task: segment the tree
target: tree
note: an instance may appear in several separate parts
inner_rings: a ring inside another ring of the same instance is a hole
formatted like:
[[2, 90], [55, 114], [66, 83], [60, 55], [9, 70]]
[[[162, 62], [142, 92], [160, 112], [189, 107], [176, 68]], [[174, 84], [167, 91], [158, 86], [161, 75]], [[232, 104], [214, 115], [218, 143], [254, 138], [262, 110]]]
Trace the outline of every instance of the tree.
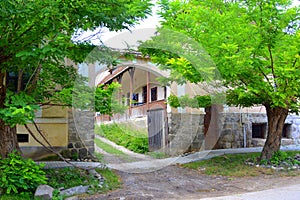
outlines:
[[35, 0], [17, 0], [13, 1], [0, 1], [0, 78], [0, 157], [5, 157], [15, 149], [19, 149], [16, 137], [16, 124], [25, 124], [33, 120], [35, 111], [42, 105], [56, 103], [67, 105], [71, 105], [70, 98], [74, 81], [77, 76], [76, 71], [74, 67], [65, 65], [65, 59], [67, 58], [77, 62], [82, 62], [87, 54], [94, 47], [88, 41], [72, 42], [72, 37], [77, 36], [87, 30], [93, 30], [99, 27], [106, 27], [110, 30], [115, 30], [128, 29], [149, 14], [151, 5], [149, 0]]
[[[261, 159], [270, 159], [275, 151], [279, 150], [281, 143], [282, 131], [286, 117], [291, 112], [297, 112], [299, 108], [299, 98], [300, 92], [298, 87], [300, 80], [300, 54], [299, 7], [291, 7], [291, 1], [285, 0], [246, 0], [230, 1], [214, 0], [198, 1], [194, 0], [188, 1], [175, 0], [171, 2], [162, 0], [160, 4], [161, 8], [159, 14], [162, 19], [162, 27], [159, 34], [141, 46], [144, 53], [152, 55], [154, 61], [160, 64], [162, 68], [171, 70], [171, 80], [180, 77], [181, 81], [199, 82], [203, 81], [202, 75], [194, 65], [189, 58], [152, 48], [142, 48], [151, 46], [151, 44], [163, 42], [162, 38], [166, 38], [165, 30], [169, 30], [183, 34], [191, 38], [203, 47], [215, 64], [216, 68], [221, 73], [223, 85], [227, 87], [226, 98], [227, 104], [246, 107], [260, 104], [265, 106], [268, 119], [268, 136], [261, 155]], [[200, 64], [205, 66], [205, 61]]]
[[[120, 102], [120, 98], [118, 98], [119, 92], [121, 86], [119, 83], [113, 82], [111, 84], [103, 85], [103, 84], [97, 87], [95, 93], [95, 110], [96, 112], [100, 112], [100, 114], [112, 116], [114, 114], [119, 113], [123, 114], [126, 110], [128, 108], [121, 103], [123, 102]], [[121, 101], [125, 101], [125, 99], [121, 99]]]

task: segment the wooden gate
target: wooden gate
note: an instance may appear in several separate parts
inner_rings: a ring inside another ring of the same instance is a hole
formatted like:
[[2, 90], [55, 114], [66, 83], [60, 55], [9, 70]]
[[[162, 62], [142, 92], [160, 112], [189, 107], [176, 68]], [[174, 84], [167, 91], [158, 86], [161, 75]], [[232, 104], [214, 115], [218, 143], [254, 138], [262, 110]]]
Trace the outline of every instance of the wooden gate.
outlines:
[[147, 111], [148, 129], [148, 135], [149, 151], [153, 151], [161, 149], [163, 147], [166, 135], [166, 123], [165, 110], [163, 109], [155, 109], [153, 110], [149, 110]]

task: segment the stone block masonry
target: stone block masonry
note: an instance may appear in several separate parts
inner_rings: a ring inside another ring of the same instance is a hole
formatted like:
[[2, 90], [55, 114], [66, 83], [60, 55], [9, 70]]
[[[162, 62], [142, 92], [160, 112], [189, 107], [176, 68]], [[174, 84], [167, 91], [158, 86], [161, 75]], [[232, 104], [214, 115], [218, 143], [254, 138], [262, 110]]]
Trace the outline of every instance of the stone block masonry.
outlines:
[[[217, 121], [211, 121], [213, 124], [217, 123], [217, 127], [214, 134], [219, 137], [218, 138], [211, 147], [211, 149], [219, 149], [238, 148], [262, 146], [264, 145], [267, 132], [267, 117], [265, 113], [232, 113], [220, 112]], [[177, 155], [192, 151], [197, 151], [206, 149], [205, 145], [207, 136], [204, 135], [204, 114], [176, 113], [168, 113], [168, 136], [166, 153], [172, 155]], [[287, 125], [286, 131], [286, 135], [282, 140], [282, 145], [300, 144], [300, 116], [296, 115], [289, 115], [284, 123]], [[265, 124], [265, 128], [263, 130], [262, 138], [253, 138], [253, 126], [258, 124]]]
[[169, 127], [168, 144], [167, 153], [171, 155], [176, 155], [191, 151], [199, 150], [203, 147], [204, 137], [203, 130], [204, 120], [204, 116], [205, 115], [180, 113], [181, 114], [173, 114], [169, 117], [168, 124], [169, 122]]
[[74, 109], [69, 111], [68, 120], [69, 126], [68, 130], [69, 134], [68, 139], [68, 151], [71, 158], [77, 157], [77, 158], [81, 159], [90, 158], [94, 153], [94, 114], [93, 112], [85, 111], [79, 111]]

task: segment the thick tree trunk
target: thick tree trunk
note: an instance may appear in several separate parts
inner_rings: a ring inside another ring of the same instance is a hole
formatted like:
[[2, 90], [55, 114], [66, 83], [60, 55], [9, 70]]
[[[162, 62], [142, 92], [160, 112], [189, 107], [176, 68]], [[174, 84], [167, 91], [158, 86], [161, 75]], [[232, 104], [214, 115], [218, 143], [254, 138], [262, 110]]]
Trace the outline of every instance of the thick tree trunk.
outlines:
[[7, 155], [15, 150], [19, 151], [20, 153], [20, 149], [17, 141], [16, 128], [17, 127], [10, 127], [9, 125], [5, 125], [3, 121], [0, 118], [0, 154], [1, 158], [3, 158], [7, 157]]
[[[6, 156], [14, 150], [16, 150], [20, 152], [20, 149], [17, 141], [16, 128], [17, 127], [12, 127], [8, 125], [7, 126], [1, 118], [0, 121], [0, 157], [3, 158], [8, 157]], [[0, 72], [0, 109], [2, 109], [6, 106], [4, 104], [6, 96], [6, 76], [5, 72]]]
[[283, 129], [286, 118], [288, 114], [288, 108], [276, 107], [271, 108], [270, 106], [266, 105], [265, 105], [267, 113], [268, 121], [268, 132], [267, 139], [264, 146], [260, 159], [265, 159], [270, 160], [273, 155], [276, 151], [280, 150], [282, 134]]
[[220, 135], [219, 130], [219, 116], [222, 111], [223, 111], [223, 107], [222, 105], [214, 104], [211, 106], [206, 108], [205, 111], [206, 113], [204, 119], [204, 125], [205, 145], [205, 149], [208, 150], [218, 148], [217, 143], [219, 139]]

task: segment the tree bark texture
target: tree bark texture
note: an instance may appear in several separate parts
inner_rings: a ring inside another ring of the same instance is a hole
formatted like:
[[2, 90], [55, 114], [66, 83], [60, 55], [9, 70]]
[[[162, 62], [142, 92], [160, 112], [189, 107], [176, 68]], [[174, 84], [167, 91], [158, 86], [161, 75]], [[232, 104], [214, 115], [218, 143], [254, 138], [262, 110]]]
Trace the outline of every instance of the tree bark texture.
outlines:
[[[8, 154], [16, 150], [20, 152], [20, 149], [17, 141], [17, 137], [16, 132], [17, 134], [16, 127], [12, 127], [8, 125], [7, 126], [1, 118], [0, 120], [0, 157], [2, 158], [6, 158]], [[0, 109], [6, 108], [5, 107], [4, 102], [5, 102], [6, 94], [6, 73], [4, 72], [0, 72]]]
[[267, 113], [268, 121], [268, 132], [267, 137], [260, 159], [263, 160], [263, 159], [270, 160], [275, 152], [279, 150], [280, 150], [282, 134], [283, 129], [286, 118], [288, 114], [288, 108], [276, 107], [271, 108], [270, 106], [266, 105], [265, 105]]
[[204, 119], [204, 125], [205, 145], [205, 149], [208, 150], [214, 149], [217, 147], [217, 143], [219, 139], [220, 135], [219, 130], [219, 122], [220, 114], [223, 110], [223, 106], [221, 105], [214, 104], [211, 106], [206, 108], [205, 111], [206, 113]]

